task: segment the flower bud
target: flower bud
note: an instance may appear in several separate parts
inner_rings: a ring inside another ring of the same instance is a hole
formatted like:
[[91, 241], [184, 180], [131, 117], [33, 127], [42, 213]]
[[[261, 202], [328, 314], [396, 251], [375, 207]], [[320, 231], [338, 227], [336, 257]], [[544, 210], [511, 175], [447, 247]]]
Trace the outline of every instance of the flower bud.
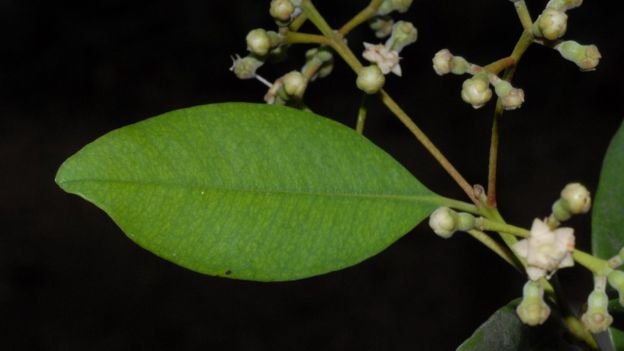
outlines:
[[598, 49], [595, 45], [582, 45], [574, 41], [565, 41], [554, 47], [556, 48], [564, 58], [575, 63], [583, 71], [590, 71], [595, 70], [602, 56], [601, 55]]
[[624, 272], [623, 272], [619, 270], [613, 270], [607, 276], [609, 284], [618, 292], [619, 296], [619, 302], [621, 306], [624, 306]]
[[306, 59], [306, 63], [302, 69], [303, 74], [307, 74], [311, 71], [316, 71], [316, 73], [312, 74], [310, 80], [313, 81], [320, 77], [323, 78], [329, 75], [333, 71], [334, 63], [333, 54], [326, 48], [320, 47], [322, 48], [314, 48], [307, 51], [305, 55]]
[[433, 64], [433, 68], [436, 73], [440, 76], [447, 74], [451, 72], [451, 61], [454, 57], [452, 53], [447, 49], [442, 49], [437, 52], [432, 60]]
[[289, 96], [300, 100], [303, 96], [307, 87], [307, 81], [303, 74], [297, 71], [292, 71], [283, 76], [283, 84], [284, 92]]
[[259, 28], [250, 31], [246, 37], [247, 49], [252, 53], [259, 56], [264, 56], [268, 54], [271, 48], [271, 40], [268, 34], [264, 29]]
[[489, 86], [489, 82], [486, 76], [482, 75], [476, 75], [472, 78], [468, 79], [463, 83], [461, 95], [463, 100], [467, 103], [471, 104], [473, 108], [477, 109], [481, 107], [490, 100], [492, 96], [492, 92]]
[[567, 21], [568, 17], [564, 11], [556, 9], [550, 8], [546, 8], [539, 17], [536, 23], [537, 27], [537, 35], [545, 38], [549, 40], [555, 40], [562, 37], [565, 33], [567, 29]]
[[390, 50], [400, 53], [403, 49], [405, 47], [417, 41], [417, 30], [411, 22], [403, 21], [399, 21], [393, 25], [391, 37], [386, 41], [385, 46]]
[[501, 79], [494, 75], [490, 75], [494, 78], [490, 80], [494, 86], [496, 95], [501, 98], [501, 104], [505, 110], [512, 110], [516, 109], [520, 107], [524, 101], [524, 91], [521, 89], [515, 88], [507, 81]]
[[376, 65], [370, 65], [360, 69], [356, 82], [357, 87], [361, 90], [368, 94], [375, 94], [384, 86], [385, 82], [385, 77], [380, 68]]
[[459, 217], [457, 213], [449, 208], [445, 207], [440, 207], [433, 212], [430, 216], [429, 221], [429, 226], [433, 229], [434, 233], [443, 238], [447, 239], [453, 236], [453, 235], [458, 228]]
[[586, 187], [579, 183], [570, 183], [565, 186], [561, 193], [562, 206], [566, 208], [571, 214], [585, 214], [590, 210], [591, 206], [591, 196], [590, 192], [586, 188]]
[[383, 0], [383, 1], [379, 8], [378, 7], [377, 15], [386, 15], [394, 11], [399, 11], [397, 12], [403, 13], [407, 11], [412, 4], [413, 0]]
[[608, 312], [608, 304], [609, 300], [605, 291], [601, 290], [595, 290], [588, 296], [588, 307], [586, 312], [580, 317], [585, 327], [592, 333], [599, 333], [607, 330], [610, 325], [612, 324], [613, 320], [612, 316]]
[[386, 37], [391, 34], [393, 29], [394, 21], [391, 17], [387, 16], [376, 16], [369, 21], [369, 25], [370, 29], [374, 31], [376, 37], [380, 39]]
[[291, 18], [295, 11], [295, 7], [290, 0], [272, 0], [270, 6], [270, 13], [273, 18], [279, 22], [286, 23], [290, 22]]
[[547, 3], [546, 7], [564, 11], [581, 6], [583, 2], [583, 0], [551, 0]]
[[550, 314], [550, 309], [543, 299], [544, 290], [540, 283], [528, 280], [523, 289], [523, 299], [516, 309], [516, 313], [522, 322], [530, 326], [535, 326], [543, 324], [548, 318]]
[[237, 55], [233, 58], [232, 56], [233, 64], [230, 68], [230, 71], [234, 72], [236, 76], [240, 79], [251, 79], [256, 77], [256, 70], [264, 64], [264, 62], [253, 56], [247, 56], [243, 58]]

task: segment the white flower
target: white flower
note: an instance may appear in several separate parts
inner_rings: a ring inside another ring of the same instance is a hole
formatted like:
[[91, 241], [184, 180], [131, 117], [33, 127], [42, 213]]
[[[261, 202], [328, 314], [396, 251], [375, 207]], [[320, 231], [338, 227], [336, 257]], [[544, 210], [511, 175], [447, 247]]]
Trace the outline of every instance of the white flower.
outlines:
[[574, 266], [574, 262], [571, 253], [574, 249], [575, 244], [574, 229], [565, 227], [552, 230], [541, 220], [535, 219], [531, 228], [529, 237], [516, 243], [513, 248], [518, 255], [526, 259], [528, 265], [526, 269], [529, 278], [534, 281], [548, 275], [548, 279], [557, 269]]
[[382, 44], [376, 44], [376, 45], [364, 42], [365, 49], [363, 53], [363, 57], [372, 63], [375, 63], [381, 70], [384, 75], [388, 74], [391, 72], [397, 75], [397, 76], [401, 76], [402, 74], [401, 68], [399, 64], [400, 59], [399, 54], [395, 51], [390, 50]]

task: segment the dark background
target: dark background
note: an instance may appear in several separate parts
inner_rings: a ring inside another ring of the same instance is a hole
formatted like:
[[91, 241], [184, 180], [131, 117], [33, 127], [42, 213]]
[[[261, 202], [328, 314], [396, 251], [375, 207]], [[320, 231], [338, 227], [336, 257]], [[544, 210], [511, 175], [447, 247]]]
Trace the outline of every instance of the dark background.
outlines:
[[[131, 243], [104, 213], [80, 198], [63, 193], [53, 182], [57, 167], [79, 148], [108, 131], [174, 109], [201, 104], [234, 101], [261, 101], [265, 88], [255, 81], [238, 81], [228, 70], [232, 53], [244, 53], [246, 32], [256, 27], [273, 28], [267, 1], [87, 1], [76, 3], [28, 0], [0, 0], [0, 220], [0, 349], [5, 350], [426, 350], [452, 350], [498, 307], [519, 296], [525, 279], [472, 239], [460, 234], [447, 241], [435, 237], [424, 224], [382, 253], [353, 268], [301, 281], [266, 284], [201, 276], [164, 261]], [[596, 72], [582, 73], [553, 50], [535, 45], [521, 62], [514, 85], [525, 88], [526, 102], [522, 109], [506, 114], [502, 122], [499, 205], [508, 220], [528, 228], [533, 218], [548, 215], [550, 206], [567, 181], [581, 181], [595, 193], [603, 154], [623, 115], [622, 71], [623, 51], [621, 23], [611, 1], [588, 1], [581, 8], [571, 11], [567, 38], [598, 45], [604, 57]], [[411, 11], [402, 17], [413, 21], [419, 30], [419, 42], [403, 51], [403, 78], [390, 77], [386, 87], [471, 182], [486, 183], [487, 155], [493, 102], [477, 112], [460, 100], [462, 76], [437, 77], [431, 68], [431, 56], [445, 46], [475, 63], [486, 64], [509, 54], [522, 29], [510, 1], [416, 1]], [[460, 190], [400, 124], [376, 101], [372, 103], [366, 135], [404, 164], [426, 185], [440, 194], [464, 199]], [[337, 63], [333, 75], [310, 86], [305, 101], [317, 112], [353, 126], [360, 97], [354, 86], [354, 76], [343, 63]], [[581, 304], [591, 286], [591, 276], [577, 267], [560, 273], [566, 294]], [[344, 22], [367, 1], [316, 1], [318, 7], [335, 27]], [[262, 68], [260, 73], [270, 79], [301, 66], [303, 49], [295, 48], [288, 63]], [[588, 216], [570, 221], [577, 230], [578, 245], [589, 251], [590, 222]], [[362, 40], [375, 41], [368, 28], [358, 29], [348, 42], [359, 53]], [[547, 1], [529, 1], [534, 17]]]

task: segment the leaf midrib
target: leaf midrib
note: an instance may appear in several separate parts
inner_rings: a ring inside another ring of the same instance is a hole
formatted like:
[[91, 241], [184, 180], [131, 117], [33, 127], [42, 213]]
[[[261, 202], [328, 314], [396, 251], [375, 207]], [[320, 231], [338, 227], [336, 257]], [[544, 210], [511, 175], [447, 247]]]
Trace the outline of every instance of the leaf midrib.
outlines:
[[103, 183], [122, 184], [171, 187], [186, 188], [190, 190], [195, 189], [200, 192], [232, 192], [251, 193], [268, 194], [272, 195], [281, 194], [304, 196], [335, 197], [360, 198], [373, 198], [387, 200], [414, 202], [427, 202], [438, 205], [443, 204], [440, 197], [436, 196], [406, 195], [389, 194], [353, 193], [325, 192], [314, 192], [279, 190], [240, 188], [233, 187], [227, 188], [223, 188], [183, 184], [171, 182], [157, 182], [135, 181], [112, 180], [98, 179], [83, 179], [77, 180], [58, 181], [58, 185], [65, 189], [65, 186], [78, 183]]

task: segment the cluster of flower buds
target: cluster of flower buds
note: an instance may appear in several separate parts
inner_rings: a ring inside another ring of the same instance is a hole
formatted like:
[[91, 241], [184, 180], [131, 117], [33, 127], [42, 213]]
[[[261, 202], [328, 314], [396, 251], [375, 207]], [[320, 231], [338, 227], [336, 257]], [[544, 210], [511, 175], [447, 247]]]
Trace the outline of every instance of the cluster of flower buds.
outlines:
[[271, 83], [257, 74], [257, 70], [269, 59], [273, 62], [278, 61], [285, 57], [288, 46], [285, 41], [285, 36], [288, 31], [288, 26], [295, 18], [301, 14], [301, 0], [271, 0], [269, 12], [280, 28], [279, 32], [271, 31], [260, 28], [251, 30], [246, 37], [247, 49], [249, 53], [246, 57], [234, 56], [231, 69], [239, 79], [257, 79], [269, 88], [264, 98], [267, 103], [274, 104], [283, 104], [300, 105], [301, 101], [309, 83], [319, 78], [324, 78], [332, 72], [334, 61], [332, 52], [328, 47], [322, 46], [308, 50], [305, 55], [306, 61], [301, 70], [288, 72]]
[[526, 324], [532, 326], [542, 325], [549, 317], [551, 310], [544, 300], [544, 287], [538, 282], [529, 280], [523, 287], [523, 298], [521, 302], [516, 308], [516, 312], [521, 321]]
[[389, 37], [384, 44], [378, 44], [364, 43], [365, 49], [362, 56], [372, 64], [360, 70], [356, 83], [361, 90], [368, 94], [373, 94], [379, 91], [383, 86], [385, 82], [385, 75], [392, 73], [398, 76], [402, 76], [402, 71], [399, 62], [401, 58], [400, 53], [405, 47], [417, 41], [418, 32], [412, 23], [405, 21], [399, 21], [392, 24]]
[[463, 82], [461, 96], [463, 100], [474, 108], [477, 109], [483, 106], [492, 98], [493, 94], [490, 85], [494, 87], [496, 95], [500, 98], [503, 108], [507, 110], [513, 110], [519, 108], [524, 101], [524, 91], [518, 88], [514, 88], [510, 83], [500, 78], [495, 74], [487, 71], [481, 67], [471, 63], [461, 56], [455, 56], [447, 49], [442, 49], [436, 53], [432, 60], [434, 72], [441, 76], [450, 73], [458, 75], [469, 74], [474, 76]]
[[584, 214], [588, 213], [591, 207], [591, 195], [585, 186], [579, 183], [568, 183], [561, 192], [560, 198], [553, 203], [552, 208], [552, 214], [546, 220], [547, 224], [552, 228], [557, 227], [560, 223], [569, 219], [574, 215]]
[[587, 302], [587, 311], [580, 317], [586, 329], [593, 333], [598, 333], [606, 331], [614, 320], [608, 311], [609, 298], [605, 291], [606, 287], [605, 276], [595, 276], [594, 290], [589, 294]]
[[446, 239], [451, 238], [456, 231], [468, 231], [474, 229], [476, 224], [476, 219], [471, 214], [465, 213], [458, 213], [447, 207], [440, 207], [432, 213], [429, 219], [429, 224], [435, 234]]
[[[534, 36], [552, 41], [557, 40], [563, 37], [567, 30], [567, 23], [568, 17], [566, 12], [571, 9], [580, 6], [583, 0], [551, 0], [546, 6], [544, 10], [535, 22], [532, 28]], [[554, 47], [564, 58], [575, 63], [582, 71], [588, 71], [595, 70], [601, 58], [601, 54], [595, 45], [582, 45], [574, 41], [564, 41], [556, 44]]]

